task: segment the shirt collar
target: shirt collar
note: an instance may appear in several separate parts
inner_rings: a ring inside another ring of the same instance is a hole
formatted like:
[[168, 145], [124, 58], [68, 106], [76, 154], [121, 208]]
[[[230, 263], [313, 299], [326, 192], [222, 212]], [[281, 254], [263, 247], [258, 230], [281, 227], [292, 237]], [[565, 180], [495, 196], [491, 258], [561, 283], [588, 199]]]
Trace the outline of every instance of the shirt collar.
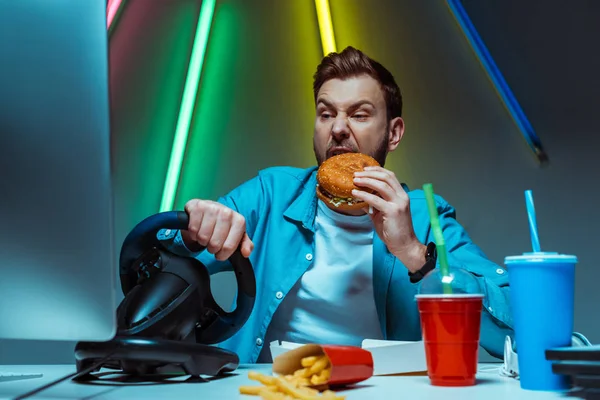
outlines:
[[303, 227], [313, 232], [314, 232], [314, 225], [317, 203], [316, 189], [317, 185], [316, 175], [318, 168], [312, 166], [312, 170], [308, 179], [305, 183], [297, 198], [294, 200], [284, 213], [284, 217], [302, 223]]

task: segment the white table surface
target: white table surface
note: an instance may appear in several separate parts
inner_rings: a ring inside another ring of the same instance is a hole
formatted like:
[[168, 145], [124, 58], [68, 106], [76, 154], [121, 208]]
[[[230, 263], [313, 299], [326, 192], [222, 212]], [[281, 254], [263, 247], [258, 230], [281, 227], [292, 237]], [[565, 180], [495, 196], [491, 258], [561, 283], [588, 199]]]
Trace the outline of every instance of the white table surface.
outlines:
[[[194, 383], [180, 382], [163, 384], [159, 383], [117, 383], [113, 381], [106, 381], [95, 384], [79, 384], [67, 380], [32, 397], [36, 399], [157, 399], [231, 399], [244, 400], [259, 399], [259, 397], [239, 394], [239, 385], [256, 385], [260, 383], [247, 379], [248, 371], [253, 370], [269, 375], [271, 371], [271, 364], [256, 364], [254, 365], [242, 365], [230, 376], [204, 383]], [[477, 384], [471, 387], [451, 388], [434, 387], [430, 384], [427, 376], [395, 376], [373, 377], [356, 385], [352, 388], [339, 392], [345, 395], [347, 400], [362, 399], [419, 399], [446, 400], [472, 398], [491, 400], [498, 399], [546, 399], [569, 398], [568, 394], [528, 391], [521, 389], [517, 380], [498, 375], [498, 364], [480, 364]], [[24, 366], [0, 366], [0, 372], [33, 373], [43, 373], [44, 377], [27, 380], [0, 382], [0, 399], [10, 399], [76, 371], [74, 365], [50, 365]]]

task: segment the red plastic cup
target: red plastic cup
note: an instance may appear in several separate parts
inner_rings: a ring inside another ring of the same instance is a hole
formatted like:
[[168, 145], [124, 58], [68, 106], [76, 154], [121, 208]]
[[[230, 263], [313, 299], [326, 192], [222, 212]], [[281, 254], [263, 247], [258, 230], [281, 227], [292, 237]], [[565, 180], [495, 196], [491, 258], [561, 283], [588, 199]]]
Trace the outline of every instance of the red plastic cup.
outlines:
[[478, 350], [480, 334], [481, 315], [483, 294], [433, 294], [431, 295], [417, 295], [416, 297], [419, 309], [429, 377], [432, 385], [439, 386], [470, 386], [475, 385], [478, 360]]

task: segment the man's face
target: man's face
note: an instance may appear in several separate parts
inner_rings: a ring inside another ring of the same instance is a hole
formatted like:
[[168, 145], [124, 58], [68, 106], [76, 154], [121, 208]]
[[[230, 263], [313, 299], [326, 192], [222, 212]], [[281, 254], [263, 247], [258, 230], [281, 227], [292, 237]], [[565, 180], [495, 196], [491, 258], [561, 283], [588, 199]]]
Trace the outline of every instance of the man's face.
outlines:
[[320, 88], [317, 98], [315, 126], [313, 144], [318, 165], [331, 156], [346, 152], [358, 152], [373, 156], [383, 167], [388, 150], [389, 136], [389, 126], [386, 113], [386, 104], [383, 91], [376, 80], [367, 75], [342, 80], [334, 79], [325, 82]]

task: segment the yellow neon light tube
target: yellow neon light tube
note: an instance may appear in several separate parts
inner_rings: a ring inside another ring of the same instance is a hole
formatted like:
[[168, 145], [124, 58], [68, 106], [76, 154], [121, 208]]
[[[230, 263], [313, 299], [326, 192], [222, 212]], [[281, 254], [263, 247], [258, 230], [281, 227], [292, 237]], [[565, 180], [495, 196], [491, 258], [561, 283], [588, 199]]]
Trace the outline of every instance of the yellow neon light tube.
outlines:
[[328, 0], [315, 0], [316, 9], [318, 18], [318, 22], [320, 31], [323, 52], [325, 56], [332, 52], [336, 52], [336, 46], [334, 33], [333, 26], [331, 18], [331, 14]]

